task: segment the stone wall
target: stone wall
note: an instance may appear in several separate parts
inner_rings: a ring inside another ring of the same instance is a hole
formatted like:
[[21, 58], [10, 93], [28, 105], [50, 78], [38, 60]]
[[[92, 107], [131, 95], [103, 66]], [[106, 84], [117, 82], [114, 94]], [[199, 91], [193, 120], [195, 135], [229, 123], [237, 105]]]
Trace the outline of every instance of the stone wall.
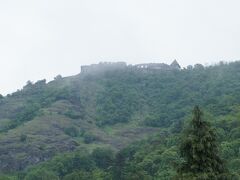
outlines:
[[132, 65], [126, 66], [128, 65], [124, 62], [102, 62], [98, 64], [94, 64], [85, 66], [81, 66], [81, 73], [95, 73], [104, 72], [106, 71], [120, 69], [128, 67], [140, 69], [147, 69], [164, 70], [172, 70], [181, 69], [181, 68], [177, 61], [175, 59], [171, 65], [170, 65], [163, 63], [149, 63]]

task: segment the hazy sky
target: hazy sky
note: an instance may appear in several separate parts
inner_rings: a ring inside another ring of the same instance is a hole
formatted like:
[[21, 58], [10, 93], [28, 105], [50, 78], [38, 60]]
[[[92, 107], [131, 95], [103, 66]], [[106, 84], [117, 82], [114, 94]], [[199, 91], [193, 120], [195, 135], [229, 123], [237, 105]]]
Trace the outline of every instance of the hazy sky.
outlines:
[[221, 60], [230, 61], [240, 59], [240, 0], [203, 0], [199, 1], [193, 0], [20, 0], [0, 0], [0, 93], [7, 94], [19, 89], [29, 80], [34, 81], [45, 78], [49, 80], [59, 74], [66, 76], [79, 73], [81, 65], [95, 63], [102, 61], [125, 61], [129, 63], [158, 62], [170, 63], [173, 59], [177, 59], [182, 66], [199, 62], [203, 64], [216, 62]]

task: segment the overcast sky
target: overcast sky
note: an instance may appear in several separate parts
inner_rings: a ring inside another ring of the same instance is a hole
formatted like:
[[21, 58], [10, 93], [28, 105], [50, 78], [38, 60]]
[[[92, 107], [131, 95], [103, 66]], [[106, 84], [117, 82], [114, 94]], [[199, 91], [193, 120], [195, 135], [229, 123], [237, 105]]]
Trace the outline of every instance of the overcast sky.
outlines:
[[222, 60], [231, 61], [240, 59], [240, 0], [203, 0], [199, 1], [189, 0], [20, 0], [0, 0], [0, 94], [6, 94], [21, 89], [27, 80], [35, 81], [41, 79], [51, 80], [55, 76], [59, 74], [67, 76], [79, 73], [81, 65], [95, 63], [102, 61], [125, 61], [133, 64], [147, 62], [158, 62], [171, 63], [175, 58], [183, 66], [196, 63], [209, 64]]

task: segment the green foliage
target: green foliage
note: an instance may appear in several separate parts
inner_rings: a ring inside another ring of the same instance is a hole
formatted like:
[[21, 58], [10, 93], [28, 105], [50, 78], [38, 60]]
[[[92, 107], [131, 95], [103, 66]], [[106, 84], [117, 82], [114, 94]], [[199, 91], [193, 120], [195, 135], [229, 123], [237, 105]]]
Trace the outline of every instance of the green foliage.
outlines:
[[218, 154], [218, 148], [216, 140], [216, 136], [213, 130], [207, 122], [203, 120], [203, 114], [200, 110], [198, 106], [196, 106], [193, 111], [193, 118], [190, 125], [186, 131], [182, 140], [180, 150], [181, 155], [184, 159], [184, 162], [182, 162], [180, 167], [178, 170], [178, 178], [181, 179], [195, 178], [200, 179], [215, 179], [221, 176], [221, 174], [226, 173], [227, 171], [222, 160], [220, 158]]
[[145, 118], [144, 123], [146, 126], [157, 127], [163, 127], [168, 123], [166, 122], [165, 121], [165, 120], [167, 116], [168, 115], [164, 116], [163, 115], [161, 116], [155, 116], [157, 115], [153, 116], [155, 115], [149, 115]]
[[72, 173], [65, 176], [64, 176], [63, 180], [106, 180], [108, 179], [107, 174], [102, 171], [97, 169], [91, 172], [81, 171], [76, 171]]
[[14, 129], [15, 128], [24, 122], [31, 120], [38, 115], [38, 111], [40, 108], [40, 106], [36, 103], [27, 103], [21, 110], [18, 114], [17, 112], [14, 119], [14, 121], [9, 122], [2, 131], [3, 132], [5, 132], [11, 129]]
[[137, 94], [135, 90], [131, 90], [127, 89], [124, 84], [118, 83], [117, 85], [113, 80], [112, 82], [108, 82], [108, 83], [107, 87], [103, 93], [98, 96], [97, 103], [102, 106], [98, 106], [97, 113], [98, 113], [97, 120], [98, 125], [102, 126], [103, 125], [109, 125], [119, 123], [124, 123], [128, 122], [132, 115], [134, 111], [136, 111], [138, 105], [137, 102]]
[[230, 133], [230, 137], [233, 139], [237, 139], [240, 138], [240, 127], [235, 127], [237, 128], [233, 128]]
[[[239, 134], [240, 122], [240, 62], [206, 67], [198, 65], [193, 68], [185, 69], [178, 71], [169, 71], [138, 69], [129, 66], [122, 69], [89, 75], [83, 74], [66, 78], [58, 77], [53, 81], [48, 83], [44, 80], [33, 83], [29, 82], [22, 90], [0, 99], [0, 115], [1, 143], [2, 143], [0, 160], [10, 170], [15, 169], [16, 163], [21, 170], [33, 163], [49, 159], [41, 168], [54, 173], [59, 178], [72, 175], [83, 174], [92, 178], [135, 179], [143, 178], [148, 179], [170, 179], [177, 174], [173, 167], [181, 161], [177, 148], [181, 131], [189, 122], [189, 112], [195, 104], [201, 105], [204, 109], [206, 117], [216, 130], [215, 140], [219, 142], [221, 158], [225, 159], [229, 171], [239, 175], [238, 159], [240, 158], [240, 138]], [[74, 152], [67, 155], [52, 157], [59, 152], [79, 150], [86, 147], [89, 153], [97, 146], [111, 146], [116, 149], [124, 147], [114, 158], [109, 150], [95, 149], [91, 155], [83, 151], [80, 155]], [[126, 147], [127, 143], [132, 143], [133, 138], [140, 140], [154, 134], [159, 129], [159, 136], [134, 143]], [[21, 134], [29, 134], [29, 139], [27, 143], [20, 143], [19, 139]], [[207, 174], [198, 174], [204, 179]], [[28, 173], [37, 169], [32, 168]], [[21, 159], [28, 156], [32, 158]], [[18, 156], [22, 162], [17, 161]], [[79, 146], [74, 146], [75, 141]], [[67, 143], [71, 144], [66, 147]]]
[[89, 144], [95, 141], [96, 139], [97, 141], [97, 137], [93, 134], [89, 132], [87, 132], [83, 134], [84, 142], [87, 144]]
[[5, 175], [0, 175], [0, 180], [14, 180], [14, 179]]
[[93, 160], [89, 154], [81, 152], [77, 152], [73, 153], [70, 153], [62, 155], [57, 156], [50, 161], [45, 163], [40, 164], [37, 166], [33, 167], [29, 169], [26, 177], [33, 172], [35, 175], [35, 171], [39, 173], [39, 169], [44, 170], [50, 171], [54, 173], [54, 175], [55, 175], [60, 178], [72, 173], [76, 171], [80, 171], [87, 172], [93, 171], [96, 168], [94, 160]]
[[25, 134], [21, 134], [20, 137], [20, 141], [22, 142], [26, 142], [27, 138], [27, 135]]
[[231, 170], [232, 170], [238, 173], [239, 175], [240, 173], [240, 159], [235, 159], [231, 161], [229, 166]]
[[76, 137], [79, 136], [79, 132], [78, 128], [74, 126], [72, 126], [65, 128], [64, 131], [66, 134], [72, 137]]
[[82, 118], [82, 117], [81, 113], [73, 110], [69, 110], [63, 114], [72, 119], [78, 119]]
[[94, 150], [92, 154], [89, 154], [83, 151], [79, 152], [75, 152], [57, 156], [50, 161], [40, 164], [27, 170], [27, 174], [25, 178], [27, 180], [41, 178], [48, 178], [51, 180], [51, 176], [54, 180], [54, 178], [66, 180], [77, 180], [81, 179], [100, 180], [110, 180], [111, 175], [108, 171], [109, 166], [112, 165], [114, 156], [113, 152], [109, 149], [103, 148], [105, 149], [98, 149], [100, 148]]
[[116, 155], [115, 160], [115, 164], [113, 167], [113, 179], [137, 179], [141, 177], [144, 179], [171, 179], [175, 174], [174, 166], [179, 160], [177, 153], [176, 147], [172, 146], [173, 147], [168, 147], [168, 143], [169, 139], [165, 138], [161, 135], [151, 138], [146, 141], [141, 141], [130, 146], [122, 150]]
[[98, 167], [102, 169], [103, 169], [107, 170], [106, 169], [113, 165], [114, 159], [114, 155], [113, 151], [107, 148], [96, 148], [92, 153], [92, 157], [95, 162], [97, 166]]
[[90, 173], [89, 172], [81, 171], [76, 171], [72, 173], [67, 175], [62, 179], [65, 180], [87, 180], [87, 179], [91, 180], [92, 178]]
[[45, 170], [39, 169], [40, 170], [36, 170], [29, 173], [27, 175], [24, 179], [25, 180], [59, 180], [59, 179], [53, 172]]

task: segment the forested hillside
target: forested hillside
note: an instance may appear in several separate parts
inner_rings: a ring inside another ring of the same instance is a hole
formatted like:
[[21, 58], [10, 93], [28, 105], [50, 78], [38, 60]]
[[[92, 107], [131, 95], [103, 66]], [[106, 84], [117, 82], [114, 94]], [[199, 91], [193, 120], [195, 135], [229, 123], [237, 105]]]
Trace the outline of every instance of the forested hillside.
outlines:
[[204, 67], [200, 65], [179, 70], [175, 69], [160, 70], [128, 66], [100, 71], [83, 72], [75, 76], [65, 77], [57, 76], [54, 81], [47, 83], [44, 79], [34, 83], [29, 81], [23, 89], [4, 97], [0, 96], [0, 169], [3, 175], [1, 179], [24, 179], [28, 180], [47, 179], [62, 179], [67, 180], [74, 179], [137, 179], [170, 179], [176, 176], [178, 164], [182, 162], [179, 151], [182, 130], [186, 128], [192, 118], [192, 110], [195, 105], [199, 105], [204, 113], [204, 118], [214, 127], [221, 157], [236, 180], [240, 175], [240, 61], [227, 64], [221, 63], [214, 66]]

